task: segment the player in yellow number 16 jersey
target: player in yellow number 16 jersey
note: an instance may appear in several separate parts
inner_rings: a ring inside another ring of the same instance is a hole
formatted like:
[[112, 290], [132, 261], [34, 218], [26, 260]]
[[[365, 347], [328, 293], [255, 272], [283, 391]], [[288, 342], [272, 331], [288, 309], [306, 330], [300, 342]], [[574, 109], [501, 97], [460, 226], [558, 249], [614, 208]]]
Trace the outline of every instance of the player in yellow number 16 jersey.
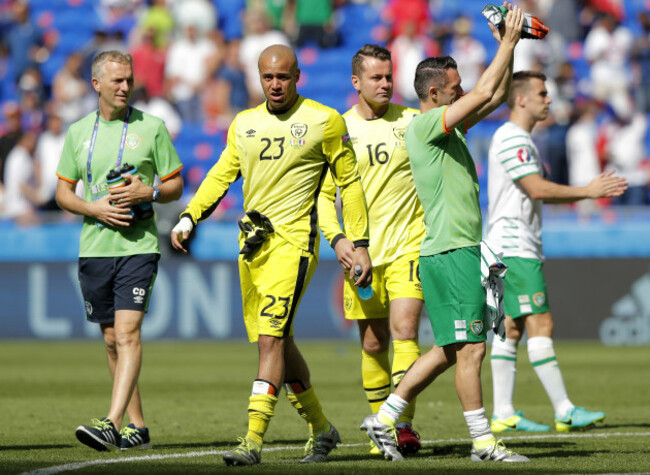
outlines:
[[[352, 283], [348, 280], [344, 287], [344, 311], [347, 319], [357, 320], [361, 337], [361, 367], [363, 386], [373, 414], [391, 393], [391, 380], [396, 387], [408, 368], [420, 355], [417, 337], [419, 320], [423, 299], [418, 269], [420, 245], [425, 234], [422, 208], [416, 194], [404, 137], [407, 126], [419, 111], [391, 103], [393, 88], [391, 52], [380, 46], [366, 45], [354, 55], [352, 62], [352, 82], [359, 95], [359, 103], [343, 114], [358, 161], [362, 184], [368, 205], [371, 241], [369, 251], [373, 264], [373, 296], [367, 300], [361, 299]], [[319, 199], [319, 209], [323, 233], [333, 247], [342, 266], [348, 270], [352, 264], [353, 247], [349, 228], [341, 230], [334, 205], [336, 190], [334, 182], [330, 176], [326, 181]], [[396, 426], [399, 450], [404, 454], [415, 453], [420, 449], [419, 435], [411, 427], [415, 407], [414, 400]], [[389, 360], [389, 345], [392, 334], [394, 353], [392, 369]], [[371, 441], [371, 453], [380, 453], [377, 447]]]

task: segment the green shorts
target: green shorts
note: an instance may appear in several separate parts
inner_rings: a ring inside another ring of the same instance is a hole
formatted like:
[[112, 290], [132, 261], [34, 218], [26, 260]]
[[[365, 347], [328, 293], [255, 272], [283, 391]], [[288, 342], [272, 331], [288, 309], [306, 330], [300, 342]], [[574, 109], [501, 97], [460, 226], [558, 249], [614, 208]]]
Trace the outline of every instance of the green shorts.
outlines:
[[545, 313], [550, 311], [545, 280], [542, 272], [543, 262], [537, 259], [516, 257], [502, 258], [508, 269], [505, 279], [504, 306], [505, 313], [514, 319], [531, 314]]
[[480, 259], [480, 246], [474, 246], [450, 251], [430, 256], [420, 256], [420, 274], [425, 304], [432, 326], [436, 345], [440, 347], [456, 343], [486, 341], [487, 324], [485, 291], [481, 284]]

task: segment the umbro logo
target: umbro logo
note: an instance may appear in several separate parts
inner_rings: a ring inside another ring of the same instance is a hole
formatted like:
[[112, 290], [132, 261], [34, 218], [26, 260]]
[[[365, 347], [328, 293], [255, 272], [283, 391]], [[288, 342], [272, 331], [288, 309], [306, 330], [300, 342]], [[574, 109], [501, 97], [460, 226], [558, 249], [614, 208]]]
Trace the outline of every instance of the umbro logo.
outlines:
[[247, 134], [247, 138], [253, 138], [256, 132], [254, 129], [250, 129], [245, 132]]
[[136, 287], [134, 288], [133, 289], [133, 296], [134, 294], [133, 300], [135, 304], [143, 304], [146, 293], [145, 289]]

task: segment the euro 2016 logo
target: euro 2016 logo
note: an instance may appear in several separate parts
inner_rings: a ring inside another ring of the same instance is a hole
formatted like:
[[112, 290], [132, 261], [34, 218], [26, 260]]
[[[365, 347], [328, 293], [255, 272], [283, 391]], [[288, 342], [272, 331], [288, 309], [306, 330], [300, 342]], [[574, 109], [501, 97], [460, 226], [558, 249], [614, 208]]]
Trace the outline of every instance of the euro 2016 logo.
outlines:
[[520, 162], [524, 163], [526, 162], [530, 162], [532, 157], [528, 148], [519, 148], [517, 152], [517, 156], [520, 161]]

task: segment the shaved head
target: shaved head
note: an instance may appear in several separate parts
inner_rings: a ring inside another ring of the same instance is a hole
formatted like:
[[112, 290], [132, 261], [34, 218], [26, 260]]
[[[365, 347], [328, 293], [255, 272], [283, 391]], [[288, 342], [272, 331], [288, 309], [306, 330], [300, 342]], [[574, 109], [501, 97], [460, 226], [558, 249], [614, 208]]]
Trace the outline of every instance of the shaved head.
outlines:
[[258, 65], [261, 84], [267, 101], [266, 104], [268, 110], [274, 113], [282, 113], [290, 109], [296, 102], [298, 98], [297, 87], [297, 83], [300, 77], [297, 58], [294, 51], [289, 47], [282, 45], [272, 45], [263, 50], [259, 58]]
[[298, 68], [298, 62], [294, 51], [289, 47], [284, 45], [276, 44], [264, 49], [260, 55], [258, 63], [258, 67], [261, 71], [263, 63], [270, 62], [288, 62], [292, 71], [296, 71]]

